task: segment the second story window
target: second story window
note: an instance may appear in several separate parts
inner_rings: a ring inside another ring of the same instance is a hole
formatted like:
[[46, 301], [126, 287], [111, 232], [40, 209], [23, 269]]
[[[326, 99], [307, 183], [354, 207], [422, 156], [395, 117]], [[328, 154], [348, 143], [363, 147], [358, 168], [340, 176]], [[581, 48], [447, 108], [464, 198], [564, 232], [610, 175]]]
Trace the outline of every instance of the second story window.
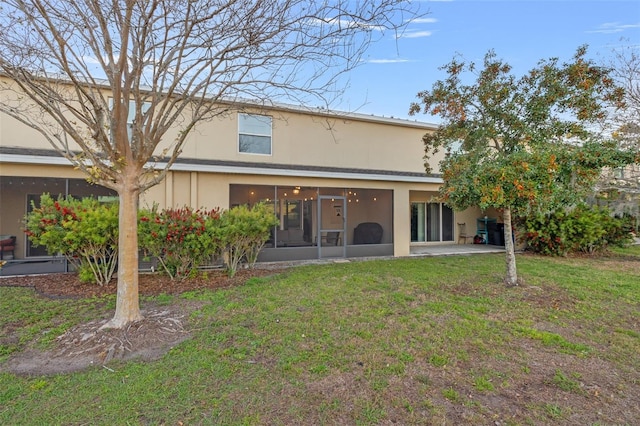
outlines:
[[269, 116], [249, 114], [238, 114], [239, 131], [238, 148], [240, 153], [271, 155], [272, 151], [272, 118]]
[[[127, 122], [127, 131], [129, 142], [132, 138], [133, 126], [136, 112], [135, 107], [136, 106], [135, 101], [131, 100], [129, 103]], [[150, 102], [144, 102], [142, 105], [142, 114], [146, 114], [148, 110], [152, 107]], [[109, 107], [113, 110], [113, 98], [109, 98]]]

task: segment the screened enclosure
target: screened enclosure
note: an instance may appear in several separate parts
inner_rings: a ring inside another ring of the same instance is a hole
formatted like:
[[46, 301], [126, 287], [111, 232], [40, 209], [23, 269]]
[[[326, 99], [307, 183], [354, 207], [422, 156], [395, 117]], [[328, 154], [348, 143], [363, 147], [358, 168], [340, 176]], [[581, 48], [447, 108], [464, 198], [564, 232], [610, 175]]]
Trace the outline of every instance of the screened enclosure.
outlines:
[[270, 238], [260, 256], [260, 261], [295, 260], [340, 257], [352, 257], [393, 255], [393, 191], [380, 189], [290, 186], [244, 185], [230, 185], [230, 207], [244, 204], [251, 206], [259, 202], [265, 203], [279, 220], [279, 225], [272, 230]]

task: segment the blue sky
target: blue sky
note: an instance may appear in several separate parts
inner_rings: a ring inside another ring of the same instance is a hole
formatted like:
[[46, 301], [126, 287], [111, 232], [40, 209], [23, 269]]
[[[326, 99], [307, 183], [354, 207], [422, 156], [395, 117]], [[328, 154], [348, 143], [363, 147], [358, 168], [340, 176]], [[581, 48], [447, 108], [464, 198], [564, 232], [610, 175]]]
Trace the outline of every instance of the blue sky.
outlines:
[[420, 6], [429, 13], [422, 19], [409, 25], [403, 37], [397, 39], [389, 34], [372, 46], [364, 58], [366, 62], [349, 75], [349, 86], [335, 107], [340, 110], [430, 122], [437, 122], [436, 118], [423, 115], [408, 117], [409, 106], [419, 91], [431, 88], [434, 82], [445, 77], [439, 67], [449, 62], [457, 53], [467, 60], [481, 63], [486, 52], [493, 48], [499, 57], [512, 65], [516, 74], [520, 75], [534, 67], [540, 59], [558, 57], [563, 60], [570, 60], [578, 47], [585, 44], [589, 45], [589, 56], [597, 60], [610, 57], [612, 49], [623, 45], [640, 47], [640, 0], [609, 1], [592, 0], [523, 1], [519, 0], [487, 1], [421, 1]]

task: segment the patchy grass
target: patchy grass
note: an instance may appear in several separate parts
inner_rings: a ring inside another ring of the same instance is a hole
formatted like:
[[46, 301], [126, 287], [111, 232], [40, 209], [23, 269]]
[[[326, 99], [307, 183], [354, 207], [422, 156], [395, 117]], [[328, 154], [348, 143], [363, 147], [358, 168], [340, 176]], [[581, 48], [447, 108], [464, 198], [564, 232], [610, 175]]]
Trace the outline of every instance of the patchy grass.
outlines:
[[0, 325], [2, 333], [0, 333], [0, 362], [5, 360], [13, 353], [24, 349], [28, 345], [34, 345], [40, 349], [47, 349], [56, 338], [71, 326], [80, 322], [87, 321], [108, 310], [113, 310], [115, 306], [113, 297], [100, 299], [76, 300], [53, 300], [35, 296], [32, 289], [24, 288], [0, 287]]
[[[552, 381], [552, 383], [562, 390], [566, 392], [581, 393], [581, 387], [578, 381], [564, 374], [561, 370], [557, 369], [554, 374]], [[580, 379], [581, 374], [577, 374], [573, 375], [576, 379]]]
[[[176, 298], [200, 301], [189, 318], [194, 337], [173, 348], [160, 361], [115, 363], [74, 374], [26, 377], [0, 372], [0, 424], [218, 424], [241, 425], [340, 424], [371, 425], [385, 423], [410, 424], [633, 424], [640, 416], [640, 339], [638, 318], [640, 310], [640, 251], [633, 247], [602, 258], [546, 258], [524, 255], [518, 257], [519, 272], [525, 284], [514, 289], [502, 286], [503, 255], [485, 255], [383, 260], [298, 267], [278, 276], [251, 279], [244, 286], [214, 291], [188, 292]], [[29, 290], [0, 287], [1, 368], [7, 357], [18, 352], [48, 348], [66, 328], [112, 310], [112, 297], [88, 300], [47, 300]], [[173, 297], [143, 299], [158, 304], [172, 304]]]

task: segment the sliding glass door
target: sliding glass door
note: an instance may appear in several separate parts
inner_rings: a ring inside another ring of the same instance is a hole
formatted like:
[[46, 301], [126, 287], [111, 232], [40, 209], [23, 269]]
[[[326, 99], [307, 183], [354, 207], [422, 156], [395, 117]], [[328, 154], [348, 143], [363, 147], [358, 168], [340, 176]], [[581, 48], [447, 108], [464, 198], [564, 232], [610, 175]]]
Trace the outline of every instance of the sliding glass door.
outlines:
[[426, 242], [453, 241], [454, 237], [453, 230], [453, 211], [447, 206], [441, 203], [425, 203], [420, 202], [411, 204], [411, 242]]

